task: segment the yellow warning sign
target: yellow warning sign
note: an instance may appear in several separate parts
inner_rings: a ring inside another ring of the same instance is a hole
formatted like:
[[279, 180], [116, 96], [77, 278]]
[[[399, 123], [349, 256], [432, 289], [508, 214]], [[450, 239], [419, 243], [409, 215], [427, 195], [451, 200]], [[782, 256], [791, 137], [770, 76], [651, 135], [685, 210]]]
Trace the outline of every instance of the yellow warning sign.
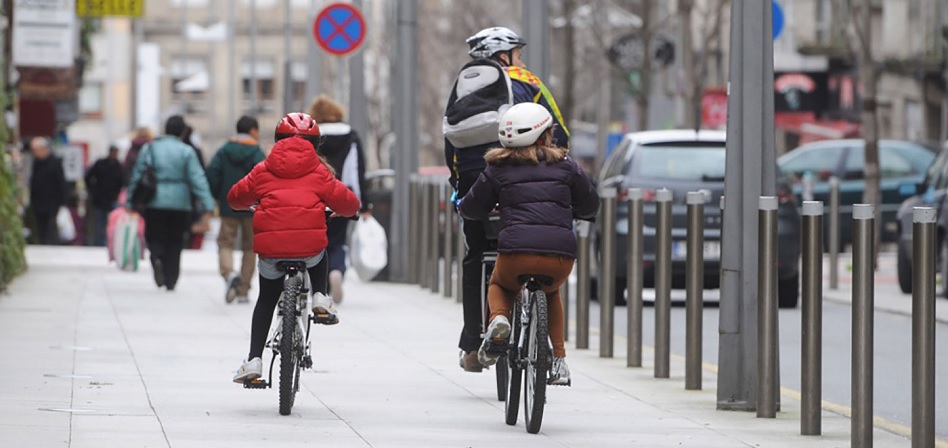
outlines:
[[76, 12], [78, 17], [96, 17], [117, 16], [142, 17], [144, 6], [144, 0], [76, 0]]

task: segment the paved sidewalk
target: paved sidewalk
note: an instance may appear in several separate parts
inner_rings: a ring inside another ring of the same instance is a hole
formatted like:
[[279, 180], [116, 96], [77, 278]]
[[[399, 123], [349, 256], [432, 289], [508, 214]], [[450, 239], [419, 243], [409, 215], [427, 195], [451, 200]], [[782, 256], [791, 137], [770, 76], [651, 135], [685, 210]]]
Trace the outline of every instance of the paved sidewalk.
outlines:
[[[27, 252], [31, 271], [16, 280], [8, 294], [0, 296], [0, 370], [6, 386], [0, 390], [0, 447], [256, 447], [260, 446], [403, 447], [798, 447], [849, 447], [849, 418], [824, 412], [824, 436], [804, 437], [799, 434], [799, 403], [785, 396], [777, 419], [756, 419], [753, 413], [716, 412], [713, 372], [705, 372], [706, 391], [686, 392], [683, 388], [683, 361], [673, 359], [671, 380], [653, 380], [651, 352], [646, 352], [644, 369], [626, 369], [624, 356], [606, 360], [598, 358], [597, 337], [589, 350], [568, 349], [574, 387], [550, 388], [541, 434], [526, 434], [522, 419], [515, 428], [504, 424], [502, 403], [496, 400], [494, 373], [467, 374], [458, 367], [455, 345], [461, 317], [460, 305], [411, 285], [364, 283], [348, 277], [338, 326], [314, 328], [316, 372], [304, 371], [302, 388], [291, 416], [278, 415], [276, 390], [249, 391], [229, 381], [247, 350], [252, 305], [225, 304], [214, 251], [187, 251], [177, 292], [155, 289], [147, 262], [138, 273], [123, 273], [105, 263], [105, 249], [30, 246]], [[875, 447], [909, 447], [907, 439], [876, 429]], [[618, 340], [614, 353], [625, 354], [625, 345]]]

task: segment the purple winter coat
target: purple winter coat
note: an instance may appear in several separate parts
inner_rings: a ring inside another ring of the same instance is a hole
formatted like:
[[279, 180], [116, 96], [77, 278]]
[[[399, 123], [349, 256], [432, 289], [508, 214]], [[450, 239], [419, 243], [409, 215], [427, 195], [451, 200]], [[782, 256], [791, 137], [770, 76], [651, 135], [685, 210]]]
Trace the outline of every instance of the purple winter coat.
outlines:
[[498, 253], [529, 253], [564, 256], [575, 258], [577, 246], [573, 228], [573, 219], [593, 219], [599, 210], [599, 197], [597, 191], [583, 170], [569, 157], [559, 162], [550, 164], [542, 161], [537, 165], [488, 165], [459, 204], [459, 212], [465, 219], [486, 220], [496, 203], [501, 215], [501, 227], [498, 239]]

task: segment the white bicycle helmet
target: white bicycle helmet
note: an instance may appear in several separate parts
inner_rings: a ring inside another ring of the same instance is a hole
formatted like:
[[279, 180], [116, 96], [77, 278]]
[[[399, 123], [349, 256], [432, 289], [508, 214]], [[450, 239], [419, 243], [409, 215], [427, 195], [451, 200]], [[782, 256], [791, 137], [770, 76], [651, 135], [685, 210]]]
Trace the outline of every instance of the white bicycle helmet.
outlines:
[[470, 47], [469, 54], [472, 58], [485, 58], [490, 57], [499, 52], [508, 51], [522, 47], [527, 44], [518, 34], [506, 27], [491, 27], [480, 31], [466, 40]]
[[518, 103], [509, 108], [502, 116], [499, 127], [499, 140], [503, 146], [508, 148], [525, 147], [533, 145], [547, 129], [553, 125], [553, 117], [545, 107], [535, 103]]

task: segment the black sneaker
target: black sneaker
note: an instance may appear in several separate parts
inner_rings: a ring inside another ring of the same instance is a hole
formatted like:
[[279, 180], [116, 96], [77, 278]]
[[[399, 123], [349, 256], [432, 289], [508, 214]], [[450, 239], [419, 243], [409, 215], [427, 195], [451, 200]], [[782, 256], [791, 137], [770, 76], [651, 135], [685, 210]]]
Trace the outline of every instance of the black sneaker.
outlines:
[[160, 288], [165, 286], [165, 277], [163, 269], [163, 262], [159, 259], [152, 259], [153, 271], [155, 284]]

